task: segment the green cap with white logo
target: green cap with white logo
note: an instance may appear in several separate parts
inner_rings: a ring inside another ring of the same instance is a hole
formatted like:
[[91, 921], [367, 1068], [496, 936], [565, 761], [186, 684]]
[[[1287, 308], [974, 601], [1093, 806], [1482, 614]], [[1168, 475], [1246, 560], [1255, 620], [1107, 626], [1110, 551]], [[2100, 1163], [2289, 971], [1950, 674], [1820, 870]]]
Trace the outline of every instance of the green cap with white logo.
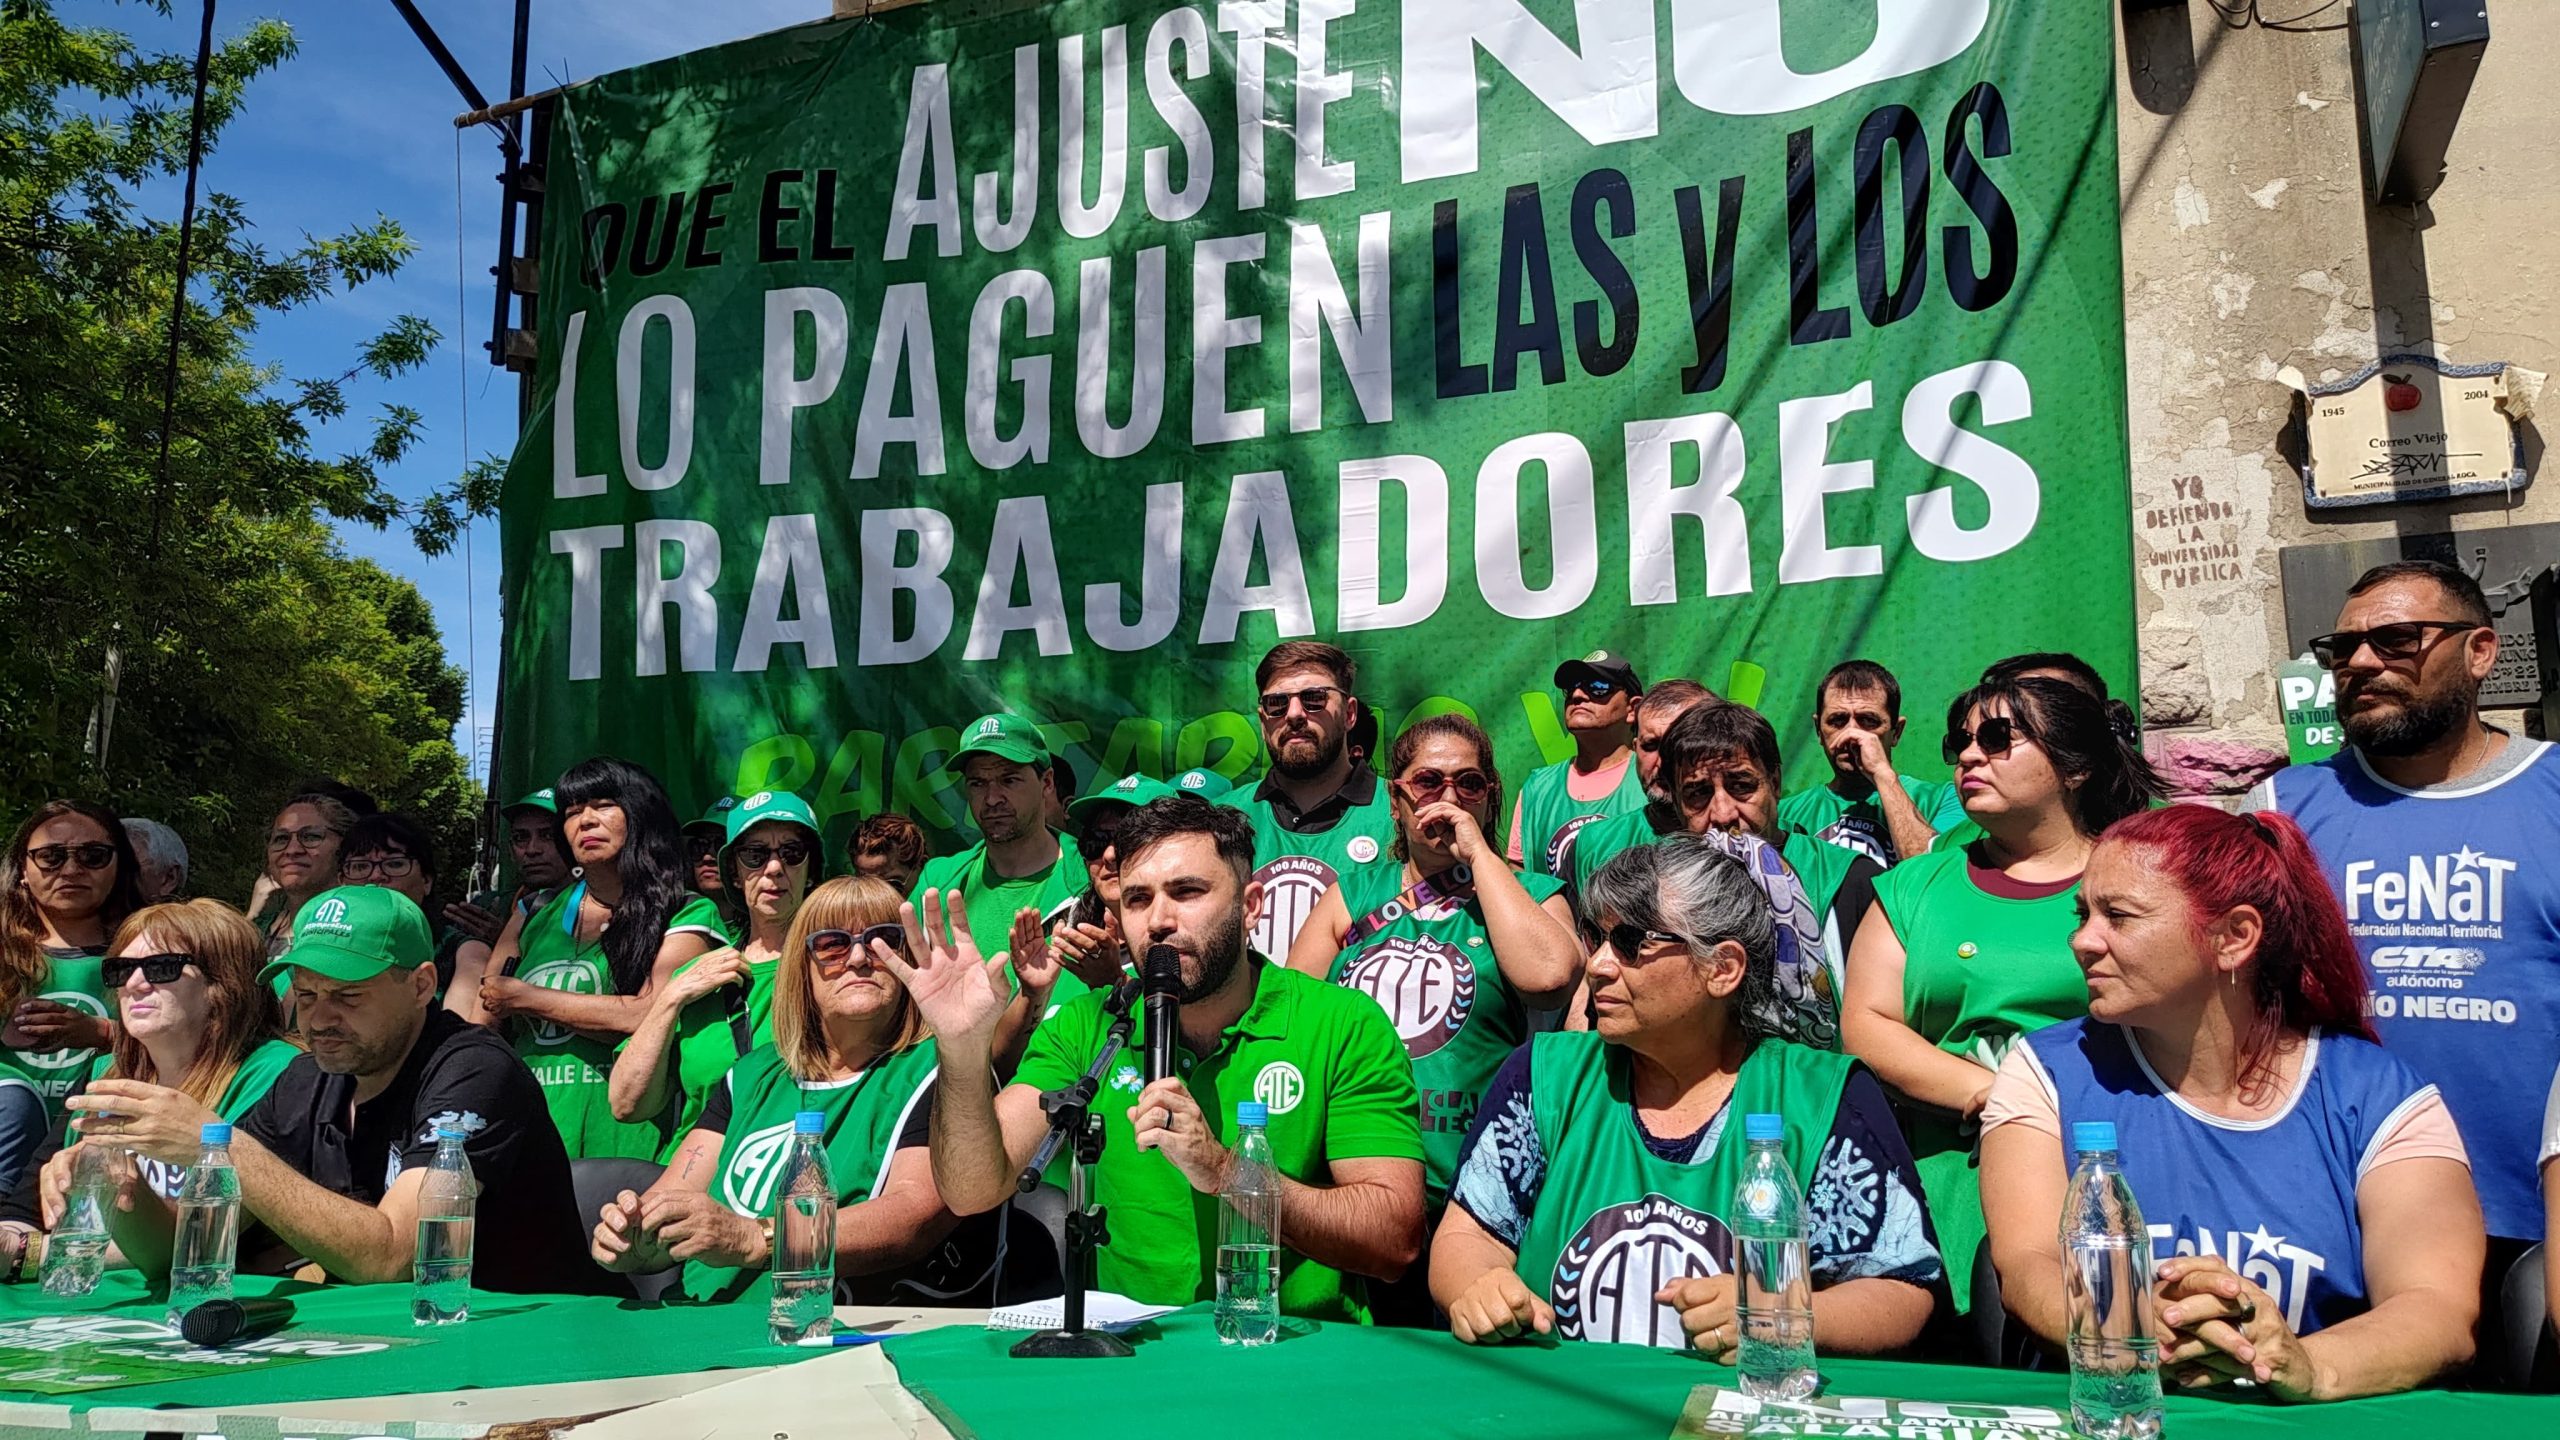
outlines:
[[715, 831], [724, 840], [730, 833], [731, 817], [741, 802], [736, 796], [722, 798], [713, 804], [701, 817], [684, 825], [682, 829], [686, 834], [703, 828]]
[[412, 970], [433, 960], [434, 940], [424, 912], [407, 896], [383, 886], [345, 886], [317, 894], [297, 912], [287, 951], [261, 968], [261, 983], [293, 968], [307, 969], [342, 983], [360, 983], [388, 970]]
[[773, 822], [794, 826], [806, 831], [810, 849], [810, 878], [813, 883], [821, 871], [823, 859], [823, 841], [818, 823], [811, 808], [795, 793], [783, 791], [761, 791], [737, 801], [727, 815], [725, 837], [720, 858], [724, 877], [728, 874], [730, 853], [750, 829], [762, 823]]
[[1037, 724], [1023, 717], [1001, 712], [984, 716], [972, 722], [962, 733], [961, 745], [950, 756], [949, 768], [956, 770], [973, 754], [989, 754], [1013, 763], [1046, 766], [1050, 763], [1050, 753]]
[[503, 809], [502, 814], [511, 814], [517, 811], [531, 809], [557, 815], [557, 805], [555, 791], [550, 787], [544, 787], [521, 798]]
[[1122, 805], [1134, 807], [1183, 793], [1167, 782], [1142, 774], [1133, 774], [1124, 777], [1101, 790], [1072, 802], [1068, 807], [1069, 816], [1079, 820], [1105, 805]]
[[1168, 783], [1179, 793], [1214, 802], [1229, 794], [1234, 787], [1228, 779], [1207, 768], [1195, 768], [1181, 773]]

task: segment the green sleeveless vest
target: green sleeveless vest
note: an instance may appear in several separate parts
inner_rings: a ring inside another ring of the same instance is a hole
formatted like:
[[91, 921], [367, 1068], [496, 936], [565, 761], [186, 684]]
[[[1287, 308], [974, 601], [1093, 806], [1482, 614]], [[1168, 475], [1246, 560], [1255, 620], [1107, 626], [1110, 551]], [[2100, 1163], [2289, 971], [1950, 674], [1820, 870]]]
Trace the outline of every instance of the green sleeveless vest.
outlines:
[[1517, 1270], [1524, 1282], [1553, 1305], [1560, 1338], [1686, 1348], [1677, 1312], [1653, 1302], [1658, 1288], [1677, 1279], [1730, 1273], [1735, 1260], [1732, 1235], [1722, 1216], [1741, 1178], [1747, 1147], [1738, 1117], [1753, 1112], [1786, 1116], [1785, 1154], [1793, 1171], [1808, 1188], [1855, 1060], [1773, 1039], [1760, 1041], [1743, 1064], [1714, 1153], [1700, 1161], [1674, 1165], [1647, 1149], [1635, 1115], [1629, 1057], [1591, 1031], [1541, 1034], [1531, 1041], [1531, 1105], [1536, 1133], [1546, 1161], [1545, 1180], [1518, 1251]]
[[[664, 1152], [672, 1113], [630, 1124], [613, 1118], [609, 1100], [609, 1075], [619, 1042], [598, 1039], [546, 1021], [522, 1020], [512, 1024], [515, 1049], [542, 1086], [546, 1102], [570, 1158], [624, 1157], [655, 1160]], [[600, 941], [580, 943], [572, 928], [585, 887], [573, 884], [528, 918], [520, 931], [520, 956], [513, 973], [529, 984], [580, 994], [615, 994], [609, 964]], [[667, 931], [691, 929], [726, 938], [711, 901], [696, 896], [681, 906], [668, 922]]]
[[[1442, 1204], [1485, 1090], [1498, 1066], [1529, 1036], [1526, 1008], [1500, 972], [1478, 901], [1423, 917], [1410, 910], [1336, 957], [1327, 978], [1377, 999], [1394, 1025], [1414, 1068], [1429, 1202]], [[1402, 863], [1390, 858], [1350, 870], [1340, 881], [1347, 910], [1355, 922], [1397, 898], [1405, 888]], [[1560, 882], [1545, 876], [1523, 875], [1520, 882], [1533, 900], [1542, 901], [1562, 888]]]
[[1303, 834], [1287, 830], [1274, 818], [1271, 805], [1247, 790], [1221, 802], [1243, 811], [1251, 821], [1255, 836], [1255, 879], [1264, 885], [1263, 910], [1254, 930], [1253, 947], [1265, 956], [1286, 957], [1297, 934], [1326, 891], [1351, 870], [1386, 857], [1395, 831], [1388, 783], [1379, 780], [1369, 803], [1351, 808], [1327, 831]]
[[[823, 1142], [840, 1207], [867, 1200], [886, 1173], [898, 1134], [937, 1072], [936, 1046], [929, 1039], [885, 1059], [848, 1080], [805, 1085], [794, 1077], [773, 1044], [764, 1044], [739, 1061], [729, 1077], [732, 1111], [709, 1193], [714, 1200], [740, 1215], [758, 1219], [772, 1214], [793, 1135], [794, 1116], [804, 1109], [827, 1114]], [[689, 1301], [732, 1300], [760, 1276], [753, 1272], [686, 1262], [681, 1279], [681, 1291]]]
[[1558, 876], [1563, 850], [1575, 833], [1597, 820], [1641, 811], [1647, 801], [1631, 756], [1615, 789], [1598, 800], [1586, 801], [1573, 798], [1567, 784], [1571, 760], [1542, 767], [1530, 774], [1520, 791], [1520, 848], [1526, 873], [1542, 876]]

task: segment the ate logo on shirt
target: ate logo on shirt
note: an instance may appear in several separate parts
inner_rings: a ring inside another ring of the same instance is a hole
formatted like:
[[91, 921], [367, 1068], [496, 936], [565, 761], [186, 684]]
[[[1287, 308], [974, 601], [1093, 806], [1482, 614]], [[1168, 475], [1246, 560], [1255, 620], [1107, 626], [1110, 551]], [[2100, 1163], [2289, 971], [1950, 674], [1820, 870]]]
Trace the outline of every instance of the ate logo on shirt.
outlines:
[[2156, 1256], [2165, 1248], [2174, 1256], [2215, 1255], [2242, 1278], [2261, 1287], [2278, 1301], [2289, 1325], [2298, 1332], [2303, 1325], [2313, 1277], [2327, 1270], [2326, 1256], [2291, 1243], [2285, 1235], [2271, 1234], [2262, 1222], [2252, 1230], [2201, 1231], [2180, 1236], [2175, 1225], [2153, 1224], [2148, 1226]]
[[1457, 950], [1435, 939], [1398, 936], [1379, 941], [1357, 957], [1341, 976], [1341, 984], [1369, 995], [1386, 1011], [1411, 1059], [1420, 1059], [1440, 1049], [1464, 1029], [1476, 999], [1476, 969]]
[[[86, 1061], [95, 1053], [91, 1050], [63, 1048], [39, 1053], [23, 1054], [22, 1059], [27, 1065], [39, 1069], [63, 1069]], [[102, 1019], [111, 1018], [102, 1003], [95, 997], [79, 991], [64, 990], [44, 994], [39, 998], [59, 1004], [93, 1018]]]
[[[520, 978], [527, 984], [561, 992], [588, 995], [602, 993], [601, 969], [591, 961], [573, 959], [547, 963], [523, 974]], [[537, 1020], [532, 1024], [530, 1033], [538, 1045], [555, 1046], [568, 1042], [574, 1032], [572, 1027], [545, 1020]]]
[[795, 1134], [792, 1122], [787, 1121], [750, 1133], [737, 1147], [721, 1177], [722, 1201], [734, 1212], [751, 1218], [768, 1214]]
[[2348, 918], [2356, 934], [2439, 939], [2502, 939], [2507, 880], [2519, 867], [2516, 861], [2497, 858], [2466, 844], [2450, 854], [2408, 856], [2404, 865], [2386, 868], [2385, 862], [2358, 859], [2345, 866], [2343, 893]]
[[1285, 956], [1293, 940], [1327, 890], [1337, 881], [1337, 872], [1322, 860], [1307, 855], [1284, 855], [1258, 868], [1253, 878], [1263, 886], [1263, 908], [1255, 930], [1255, 947], [1268, 956]]
[[1576, 815], [1561, 825], [1546, 845], [1544, 853], [1545, 872], [1552, 875], [1562, 874], [1564, 856], [1576, 835], [1585, 828], [1604, 817], [1594, 814]]
[[1591, 1216], [1560, 1252], [1549, 1292], [1559, 1332], [1564, 1338], [1678, 1349], [1689, 1345], [1676, 1311], [1653, 1299], [1663, 1286], [1679, 1279], [1726, 1274], [1733, 1254], [1732, 1234], [1721, 1218], [1692, 1209], [1657, 1193], [1649, 1193], [1638, 1203], [1603, 1206]]

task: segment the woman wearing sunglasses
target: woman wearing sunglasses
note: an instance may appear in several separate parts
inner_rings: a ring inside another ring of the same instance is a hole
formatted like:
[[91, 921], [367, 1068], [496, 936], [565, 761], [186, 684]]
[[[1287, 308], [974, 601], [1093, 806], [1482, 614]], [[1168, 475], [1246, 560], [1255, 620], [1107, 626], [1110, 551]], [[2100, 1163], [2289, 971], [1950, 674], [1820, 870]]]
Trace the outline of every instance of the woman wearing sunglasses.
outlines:
[[[591, 1242], [597, 1263], [620, 1274], [683, 1266], [679, 1290], [688, 1300], [723, 1303], [745, 1293], [770, 1262], [773, 1208], [797, 1114], [816, 1111], [840, 1205], [836, 1220], [836, 1275], [858, 1295], [888, 1297], [903, 1280], [945, 1296], [983, 1278], [991, 1267], [992, 1246], [944, 1244], [961, 1224], [944, 1206], [933, 1182], [927, 1134], [937, 1053], [922, 1018], [883, 956], [904, 945], [896, 892], [869, 877], [843, 877], [821, 884], [801, 905], [784, 938], [773, 994], [773, 1039], [740, 1059], [683, 1138], [666, 1173], [643, 1194], [624, 1191], [603, 1208]], [[992, 1218], [970, 1226], [967, 1235], [992, 1234]]]
[[1486, 1344], [1550, 1332], [1562, 1339], [1692, 1348], [1731, 1364], [1739, 1339], [1730, 1206], [1744, 1172], [1753, 1118], [1778, 1119], [1786, 1160], [1804, 1187], [1816, 1344], [1826, 1355], [1883, 1353], [1911, 1344], [1932, 1314], [1941, 1270], [1909, 1155], [1878, 1082], [1847, 1056], [1802, 1043], [1804, 1012], [1781, 992], [1782, 943], [1773, 904], [1793, 883], [1781, 865], [1736, 859], [1766, 850], [1755, 837], [1678, 834], [1615, 854], [1582, 890], [1586, 918], [1604, 940], [1588, 962], [1595, 1028], [1538, 1035], [1502, 1064], [1476, 1117], [1429, 1259], [1429, 1285], [1459, 1341]]
[[1390, 856], [1348, 868], [1320, 899], [1287, 956], [1291, 967], [1359, 990], [1377, 999], [1399, 1031], [1421, 1089], [1427, 1201], [1435, 1210], [1445, 1199], [1466, 1123], [1500, 1063], [1529, 1036], [1528, 1007], [1559, 1008], [1580, 981], [1583, 957], [1561, 881], [1547, 875], [1519, 875], [1487, 837], [1502, 809], [1490, 738], [1463, 715], [1445, 714], [1416, 721], [1391, 745], [1389, 785], [1394, 829]]
[[772, 1006], [788, 931], [823, 863], [822, 841], [814, 815], [794, 793], [761, 792], [730, 808], [719, 856], [731, 930], [740, 940], [685, 964], [654, 994], [647, 1012], [614, 1063], [609, 1094], [616, 1119], [628, 1122], [652, 1120], [672, 1112], [675, 1119], [660, 1163], [671, 1163], [711, 1095], [740, 1057], [772, 1039]]
[[61, 1101], [84, 1078], [95, 1054], [113, 1035], [99, 961], [114, 930], [137, 908], [138, 863], [127, 832], [114, 812], [86, 802], [56, 799], [40, 806], [16, 831], [0, 874], [0, 1054], [0, 1184], [16, 1176], [60, 1119]]
[[[259, 1101], [300, 1051], [278, 1037], [278, 1008], [270, 990], [256, 979], [263, 960], [263, 939], [244, 915], [217, 900], [201, 899], [145, 907], [123, 921], [101, 966], [103, 981], [119, 1012], [111, 1053], [97, 1058], [88, 1079], [130, 1079], [179, 1089], [226, 1120], [237, 1120]], [[40, 1184], [48, 1217], [57, 1211], [67, 1188], [75, 1145], [45, 1161]], [[146, 1159], [138, 1161], [140, 1181], [163, 1200], [174, 1200], [182, 1169]], [[265, 1232], [252, 1226], [238, 1245], [242, 1268], [256, 1270], [269, 1246]], [[6, 1207], [19, 1214], [34, 1207], [34, 1197], [23, 1190]], [[279, 1269], [292, 1257], [274, 1254], [265, 1268]], [[25, 1273], [34, 1273], [37, 1257], [29, 1255]]]
[[572, 766], [553, 790], [568, 852], [581, 877], [533, 914], [511, 920], [494, 948], [477, 996], [480, 1008], [507, 1033], [543, 1088], [550, 1113], [571, 1159], [602, 1157], [655, 1159], [665, 1151], [667, 1116], [620, 1121], [610, 1103], [609, 1080], [616, 1046], [637, 1027], [655, 994], [686, 963], [730, 941], [712, 902], [689, 891], [679, 824], [667, 795], [652, 774], [625, 761], [600, 757]]
[[1849, 947], [1843, 1015], [1843, 1044], [1898, 1093], [1960, 1314], [1969, 1310], [1973, 1265], [1984, 1235], [1974, 1133], [1997, 1068], [2021, 1034], [2086, 1013], [2087, 993], [2070, 947], [2079, 882], [2098, 834], [2116, 820], [2145, 810], [2163, 791], [2143, 754], [2113, 728], [2105, 705], [2074, 685], [2038, 676], [1986, 682], [1959, 696], [1950, 709], [1943, 749], [1967, 815], [1983, 832], [1978, 840], [1908, 859], [1875, 880], [1875, 900]]

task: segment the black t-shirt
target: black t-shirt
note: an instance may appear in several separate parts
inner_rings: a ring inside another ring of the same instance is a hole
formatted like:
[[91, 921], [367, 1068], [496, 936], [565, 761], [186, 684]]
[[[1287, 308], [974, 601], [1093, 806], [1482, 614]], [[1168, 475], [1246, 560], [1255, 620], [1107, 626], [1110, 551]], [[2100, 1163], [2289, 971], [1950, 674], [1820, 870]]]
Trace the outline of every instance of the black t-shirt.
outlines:
[[537, 1082], [506, 1040], [441, 1008], [431, 1011], [416, 1044], [394, 1080], [381, 1094], [350, 1113], [355, 1077], [324, 1073], [308, 1054], [293, 1060], [239, 1126], [302, 1175], [331, 1192], [374, 1206], [403, 1170], [432, 1163], [438, 1128], [454, 1126], [466, 1131], [465, 1148], [478, 1184], [473, 1282], [477, 1289], [517, 1293], [593, 1293], [603, 1288], [602, 1273], [589, 1258], [585, 1229], [577, 1211], [567, 1156]]

